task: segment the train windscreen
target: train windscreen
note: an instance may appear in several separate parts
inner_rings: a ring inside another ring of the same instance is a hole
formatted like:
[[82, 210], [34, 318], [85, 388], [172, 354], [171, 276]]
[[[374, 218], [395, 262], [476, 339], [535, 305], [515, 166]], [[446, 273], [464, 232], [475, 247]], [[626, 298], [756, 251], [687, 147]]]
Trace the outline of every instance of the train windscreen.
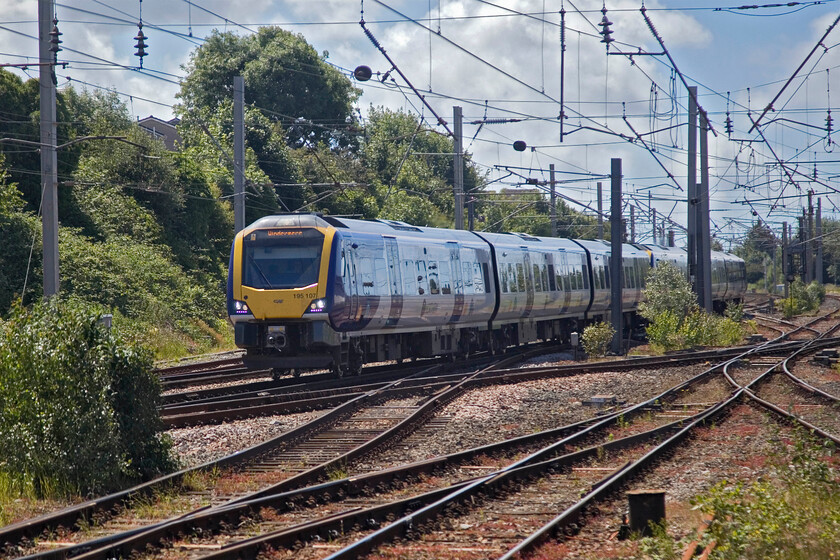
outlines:
[[243, 242], [243, 285], [258, 289], [289, 289], [306, 287], [318, 282], [324, 235], [315, 229], [278, 230], [257, 231], [246, 236]]

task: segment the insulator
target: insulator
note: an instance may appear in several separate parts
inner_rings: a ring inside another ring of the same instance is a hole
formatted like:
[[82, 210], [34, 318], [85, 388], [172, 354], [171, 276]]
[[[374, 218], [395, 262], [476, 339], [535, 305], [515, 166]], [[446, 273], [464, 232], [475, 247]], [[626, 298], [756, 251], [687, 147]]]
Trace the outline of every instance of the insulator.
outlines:
[[607, 19], [606, 13], [606, 9], [605, 7], [601, 10], [603, 15], [601, 21], [598, 25], [602, 28], [600, 33], [603, 37], [601, 42], [608, 45], [615, 40], [611, 36], [612, 32], [610, 29], [612, 22]]
[[58, 21], [57, 18], [53, 18], [53, 23], [54, 25], [52, 29], [49, 33], [50, 37], [50, 48], [49, 50], [55, 54], [62, 50], [59, 46], [62, 42], [59, 38], [62, 34], [58, 29], [57, 25]]
[[142, 68], [143, 61], [143, 57], [147, 56], [146, 50], [147, 46], [145, 42], [146, 38], [142, 30], [142, 24], [138, 24], [139, 29], [138, 34], [134, 38], [136, 42], [135, 47], [137, 50], [135, 56], [139, 57], [140, 61], [140, 68]]
[[729, 113], [727, 113], [726, 119], [724, 125], [725, 123], [725, 131], [727, 135], [731, 135], [733, 131], [733, 122], [730, 117]]
[[829, 109], [827, 114], [826, 121], [826, 129], [828, 133], [831, 133], [833, 129], [833, 118], [832, 118], [830, 109]]

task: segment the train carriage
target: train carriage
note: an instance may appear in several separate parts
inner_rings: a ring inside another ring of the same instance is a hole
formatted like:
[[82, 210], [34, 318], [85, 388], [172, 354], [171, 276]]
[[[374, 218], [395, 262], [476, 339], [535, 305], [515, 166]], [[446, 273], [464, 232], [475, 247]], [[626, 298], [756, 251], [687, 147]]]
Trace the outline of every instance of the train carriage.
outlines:
[[[246, 365], [274, 369], [275, 374], [330, 367], [339, 375], [360, 372], [365, 362], [447, 355], [465, 355], [476, 350], [496, 350], [537, 340], [568, 341], [571, 333], [596, 320], [608, 320], [610, 307], [610, 245], [606, 242], [537, 237], [522, 233], [487, 233], [420, 227], [389, 220], [364, 221], [309, 214], [289, 214], [262, 218], [238, 234], [233, 242], [228, 283], [228, 312], [235, 329], [236, 345], [246, 350]], [[626, 329], [636, 328], [636, 312], [648, 269], [660, 259], [679, 261], [679, 250], [627, 245], [622, 246], [622, 307]], [[715, 297], [725, 300], [739, 299], [746, 287], [742, 281], [743, 261], [728, 254], [714, 255]]]
[[365, 361], [428, 356], [469, 351], [486, 329], [495, 307], [494, 278], [491, 273], [490, 246], [470, 232], [432, 228], [419, 228], [395, 221], [365, 221], [296, 214], [262, 218], [238, 235], [233, 246], [229, 287], [229, 313], [235, 326], [236, 345], [247, 349], [246, 362], [255, 367], [267, 367], [297, 373], [301, 368], [332, 367], [337, 373], [358, 372]]

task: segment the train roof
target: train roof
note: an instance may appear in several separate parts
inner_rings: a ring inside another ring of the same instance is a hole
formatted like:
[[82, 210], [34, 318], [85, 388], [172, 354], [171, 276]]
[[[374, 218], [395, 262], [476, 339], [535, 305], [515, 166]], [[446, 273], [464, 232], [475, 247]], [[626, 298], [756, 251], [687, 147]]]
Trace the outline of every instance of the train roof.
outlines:
[[518, 232], [505, 232], [501, 233], [485, 232], [476, 232], [476, 234], [495, 246], [513, 246], [518, 247], [525, 246], [531, 248], [539, 248], [555, 250], [580, 250], [580, 248], [573, 240], [566, 238], [539, 237], [524, 233]]
[[[250, 225], [245, 229], [296, 227], [313, 227], [334, 228], [355, 233], [391, 235], [473, 243], [484, 240], [494, 245], [522, 246], [547, 248], [555, 250], [576, 250], [582, 247], [598, 253], [610, 253], [611, 245], [603, 240], [576, 240], [559, 237], [540, 237], [520, 232], [510, 232], [496, 233], [417, 226], [395, 220], [380, 219], [374, 220], [365, 220], [328, 216], [316, 213], [289, 213], [263, 217]], [[633, 245], [624, 243], [621, 253], [626, 256], [637, 256], [644, 255], [644, 251]]]
[[317, 214], [303, 214], [289, 213], [269, 216], [262, 218], [251, 224], [248, 228], [295, 227], [315, 227], [332, 228], [353, 233], [361, 233], [385, 235], [394, 235], [425, 238], [444, 239], [452, 241], [471, 242], [481, 241], [470, 231], [417, 226], [394, 220], [366, 220], [328, 216]]

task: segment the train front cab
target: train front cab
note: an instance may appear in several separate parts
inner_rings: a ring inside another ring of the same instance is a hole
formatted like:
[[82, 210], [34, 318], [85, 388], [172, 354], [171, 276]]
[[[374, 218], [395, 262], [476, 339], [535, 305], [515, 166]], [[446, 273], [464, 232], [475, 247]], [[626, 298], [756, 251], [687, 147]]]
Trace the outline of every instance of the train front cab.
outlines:
[[336, 230], [327, 222], [316, 215], [282, 215], [263, 218], [239, 233], [234, 240], [228, 286], [228, 314], [234, 326], [236, 346], [247, 350], [243, 360], [247, 366], [255, 368], [272, 368], [280, 372], [299, 373], [299, 369], [325, 367], [332, 361], [328, 350], [340, 344], [339, 335], [329, 326], [328, 313], [333, 301], [331, 290], [333, 282], [331, 274], [334, 270], [333, 245]]

